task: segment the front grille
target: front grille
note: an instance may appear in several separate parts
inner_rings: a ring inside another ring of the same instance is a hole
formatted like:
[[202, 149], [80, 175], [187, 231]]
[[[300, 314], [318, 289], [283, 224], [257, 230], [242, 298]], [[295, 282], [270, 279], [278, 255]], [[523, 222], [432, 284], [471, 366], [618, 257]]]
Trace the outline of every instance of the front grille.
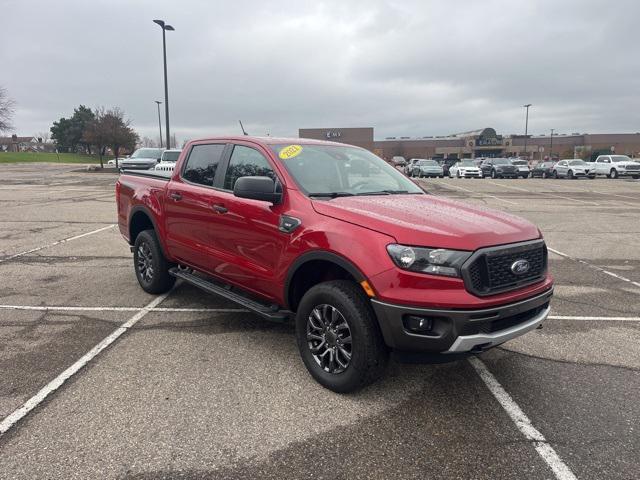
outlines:
[[640, 170], [640, 164], [638, 165], [627, 165], [626, 168], [628, 170]]
[[[528, 284], [541, 280], [546, 272], [547, 264], [547, 248], [542, 240], [518, 244], [482, 249], [476, 252], [463, 267], [463, 275], [468, 290], [477, 295], [482, 296], [489, 295], [516, 289]], [[527, 260], [530, 269], [524, 274], [517, 274], [512, 271], [512, 266], [519, 260]]]

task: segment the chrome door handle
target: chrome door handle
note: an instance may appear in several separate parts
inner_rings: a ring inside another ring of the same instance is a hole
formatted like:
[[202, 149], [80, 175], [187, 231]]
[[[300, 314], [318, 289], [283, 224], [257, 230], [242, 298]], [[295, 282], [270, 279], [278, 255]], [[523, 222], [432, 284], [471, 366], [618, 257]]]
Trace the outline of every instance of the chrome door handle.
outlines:
[[170, 197], [174, 200], [178, 201], [182, 199], [182, 195], [178, 192], [171, 192], [170, 195]]

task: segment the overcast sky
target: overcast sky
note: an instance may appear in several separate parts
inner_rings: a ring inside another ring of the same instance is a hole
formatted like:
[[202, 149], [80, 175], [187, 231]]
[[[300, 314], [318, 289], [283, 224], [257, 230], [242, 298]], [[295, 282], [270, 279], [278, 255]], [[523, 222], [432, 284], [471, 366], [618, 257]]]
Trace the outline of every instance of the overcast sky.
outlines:
[[640, 132], [640, 0], [548, 0], [338, 1], [190, 1], [134, 1], [0, 0], [0, 82], [18, 104], [14, 122], [18, 134], [28, 135], [47, 130], [55, 119], [70, 115], [76, 105], [122, 107], [140, 135], [157, 136], [156, 100], [163, 100], [161, 30], [151, 19], [163, 18], [177, 30], [167, 33], [171, 127], [180, 139], [239, 132], [238, 118], [251, 134], [296, 135], [298, 128], [374, 126], [376, 137], [441, 135], [490, 126], [502, 133], [524, 133], [524, 103], [531, 103], [530, 133], [563, 132]]

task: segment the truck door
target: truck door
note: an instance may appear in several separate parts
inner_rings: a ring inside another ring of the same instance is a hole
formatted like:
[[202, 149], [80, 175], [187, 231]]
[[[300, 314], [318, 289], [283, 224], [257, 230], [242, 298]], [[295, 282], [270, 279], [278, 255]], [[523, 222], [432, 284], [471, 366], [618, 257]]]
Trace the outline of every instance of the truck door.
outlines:
[[241, 176], [268, 176], [281, 183], [265, 152], [250, 143], [243, 144], [239, 142], [233, 145], [223, 181], [219, 185], [222, 210], [211, 225], [220, 262], [215, 267], [216, 274], [253, 291], [271, 298], [281, 293], [274, 281], [277, 269], [290, 235], [279, 230], [281, 215], [285, 209], [285, 204], [275, 205], [267, 202], [235, 197], [233, 193], [234, 182]]
[[165, 222], [167, 248], [176, 259], [185, 264], [203, 271], [210, 271], [212, 257], [215, 253], [210, 226], [219, 214], [215, 207], [220, 203], [220, 194], [214, 187], [214, 181], [220, 165], [228, 148], [226, 143], [203, 143], [193, 145], [177, 176], [175, 175], [167, 186], [165, 202]]

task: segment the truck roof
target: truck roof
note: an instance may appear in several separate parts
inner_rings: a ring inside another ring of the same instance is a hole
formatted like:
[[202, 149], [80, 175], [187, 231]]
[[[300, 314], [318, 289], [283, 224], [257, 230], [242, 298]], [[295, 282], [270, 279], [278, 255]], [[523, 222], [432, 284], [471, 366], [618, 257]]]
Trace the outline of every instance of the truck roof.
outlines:
[[345, 144], [343, 143], [312, 139], [293, 137], [252, 136], [237, 135], [239, 136], [219, 136], [194, 139], [193, 142], [210, 141], [218, 141], [222, 140], [229, 141], [252, 141], [266, 145], [277, 144], [311, 144], [324, 145], [345, 146]]

